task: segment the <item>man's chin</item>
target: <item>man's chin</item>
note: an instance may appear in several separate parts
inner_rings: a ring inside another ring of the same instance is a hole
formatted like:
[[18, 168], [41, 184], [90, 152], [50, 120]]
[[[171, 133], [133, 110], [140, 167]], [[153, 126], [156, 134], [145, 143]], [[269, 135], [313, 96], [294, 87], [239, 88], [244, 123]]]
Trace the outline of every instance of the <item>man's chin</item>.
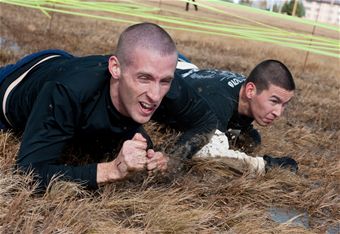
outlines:
[[150, 121], [152, 115], [148, 116], [137, 116], [132, 118], [134, 121], [140, 124], [144, 124]]
[[255, 120], [257, 124], [263, 127], [265, 127], [271, 124], [273, 122], [269, 122], [259, 121]]

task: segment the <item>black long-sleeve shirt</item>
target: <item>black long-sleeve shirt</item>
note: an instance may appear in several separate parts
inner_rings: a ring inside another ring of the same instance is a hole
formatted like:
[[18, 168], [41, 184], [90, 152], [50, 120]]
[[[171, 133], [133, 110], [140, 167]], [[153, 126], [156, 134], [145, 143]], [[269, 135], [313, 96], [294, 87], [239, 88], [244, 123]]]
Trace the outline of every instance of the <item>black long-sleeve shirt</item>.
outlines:
[[[53, 175], [60, 175], [64, 178], [74, 181], [80, 181], [91, 188], [96, 188], [97, 163], [73, 166], [61, 164], [60, 157], [66, 145], [74, 139], [80, 139], [82, 145], [86, 145], [90, 148], [96, 147], [96, 141], [104, 148], [97, 149], [104, 152], [112, 152], [121, 141], [139, 130], [140, 124], [120, 114], [112, 104], [109, 92], [110, 75], [107, 68], [109, 56], [89, 56], [85, 57], [65, 58], [61, 57], [53, 58], [42, 63], [30, 71], [24, 80], [11, 92], [7, 102], [7, 117], [13, 129], [18, 130], [24, 130], [21, 146], [17, 158], [17, 163], [20, 168], [27, 169], [32, 168], [44, 185], [47, 185]], [[1, 86], [0, 92], [2, 100], [4, 91], [13, 80], [27, 68], [23, 67], [9, 76]], [[28, 67], [35, 63], [31, 62]]]
[[206, 138], [201, 138], [198, 136], [207, 135], [217, 129], [225, 133], [230, 128], [246, 128], [252, 123], [253, 119], [246, 116], [238, 115], [239, 94], [241, 87], [245, 81], [245, 77], [239, 74], [226, 71], [211, 69], [200, 70], [196, 69], [176, 69], [174, 81], [169, 92], [163, 100], [160, 106], [153, 117], [156, 121], [166, 124], [183, 132], [183, 133], [177, 144], [189, 146], [184, 150], [179, 147], [178, 149], [184, 158], [191, 158], [203, 145], [207, 143]]
[[239, 97], [240, 89], [247, 79], [243, 75], [228, 71], [213, 69], [205, 69], [199, 70], [195, 69], [187, 70], [182, 70], [178, 69], [175, 74], [183, 79], [198, 92], [200, 96], [206, 100], [210, 107], [216, 115], [218, 119], [218, 129], [223, 132], [225, 132], [230, 128], [237, 128], [241, 129], [246, 128], [250, 125], [253, 120], [253, 118], [238, 114]]
[[206, 101], [183, 79], [175, 73], [175, 77], [172, 83], [169, 91], [162, 101], [152, 118], [157, 122], [162, 123], [183, 132], [182, 134], [176, 143], [175, 151], [171, 152], [173, 156], [177, 156], [183, 159], [191, 158], [199, 149], [209, 142], [208, 136], [214, 132], [217, 127], [218, 119]]
[[[97, 163], [75, 166], [67, 165], [60, 163], [60, 157], [67, 144], [76, 138], [82, 146], [90, 148], [99, 155], [106, 152], [113, 152], [121, 141], [133, 136], [134, 132], [141, 131], [141, 125], [121, 115], [112, 104], [109, 93], [109, 83], [110, 75], [107, 69], [108, 56], [91, 56], [79, 58], [69, 58], [57, 57], [44, 62], [30, 71], [26, 78], [11, 92], [6, 105], [7, 111], [6, 115], [12, 127], [17, 130], [24, 130], [22, 142], [17, 160], [18, 166], [25, 169], [32, 168], [45, 186], [54, 174], [62, 175], [66, 178], [75, 181], [80, 181], [89, 187], [96, 187]], [[205, 137], [199, 137], [209, 134], [217, 128], [224, 132], [234, 117], [237, 123], [240, 118], [236, 118], [238, 101], [238, 93], [244, 79], [231, 73], [212, 70], [177, 70], [171, 88], [153, 117], [157, 121], [183, 131], [182, 135], [177, 143], [182, 158], [189, 158], [208, 141]], [[33, 61], [11, 74], [0, 86], [0, 101], [2, 102], [4, 92], [8, 87], [20, 74], [37, 61]], [[96, 148], [98, 141], [101, 148]], [[3, 112], [0, 116], [4, 122]]]

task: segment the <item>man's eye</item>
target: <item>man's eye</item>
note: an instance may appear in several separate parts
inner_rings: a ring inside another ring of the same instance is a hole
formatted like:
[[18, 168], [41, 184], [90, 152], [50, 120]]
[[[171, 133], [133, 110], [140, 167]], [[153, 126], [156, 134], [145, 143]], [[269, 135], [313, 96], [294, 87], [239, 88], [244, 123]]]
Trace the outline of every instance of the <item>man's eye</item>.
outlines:
[[141, 76], [137, 78], [142, 82], [146, 82], [149, 81], [148, 77], [144, 76]]
[[171, 79], [167, 79], [169, 80], [162, 80], [161, 83], [166, 84], [167, 84], [171, 83]]

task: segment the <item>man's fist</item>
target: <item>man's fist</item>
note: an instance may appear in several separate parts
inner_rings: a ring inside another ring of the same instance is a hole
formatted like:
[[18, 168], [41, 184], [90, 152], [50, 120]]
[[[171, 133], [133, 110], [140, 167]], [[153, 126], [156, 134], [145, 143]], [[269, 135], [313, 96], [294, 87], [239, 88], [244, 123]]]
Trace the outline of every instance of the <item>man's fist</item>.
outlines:
[[169, 158], [162, 153], [160, 152], [155, 152], [154, 150], [150, 149], [147, 152], [147, 170], [150, 172], [157, 172], [155, 171], [165, 172], [167, 168], [168, 164]]
[[115, 158], [116, 164], [116, 166], [119, 172], [122, 177], [123, 178], [127, 176], [131, 173], [136, 171], [140, 171], [146, 168], [147, 159], [146, 154], [147, 156], [146, 148], [147, 150], [147, 142], [145, 138], [139, 133], [136, 133], [132, 139], [124, 142], [122, 147], [116, 159]]

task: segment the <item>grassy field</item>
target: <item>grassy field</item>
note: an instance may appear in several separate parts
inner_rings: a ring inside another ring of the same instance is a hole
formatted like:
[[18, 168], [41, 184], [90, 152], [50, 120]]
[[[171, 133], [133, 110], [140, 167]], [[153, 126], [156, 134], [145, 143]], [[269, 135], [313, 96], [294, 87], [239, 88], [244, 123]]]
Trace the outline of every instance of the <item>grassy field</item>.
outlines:
[[[305, 67], [307, 52], [267, 43], [181, 31], [167, 28], [177, 44], [178, 50], [202, 68], [215, 68], [229, 70], [247, 75], [256, 64], [265, 59], [277, 59], [283, 62], [291, 69], [297, 84], [296, 96], [282, 118], [267, 128], [256, 126], [261, 132], [263, 143], [252, 155], [272, 154], [278, 156], [291, 155], [299, 164], [299, 171], [296, 175], [281, 169], [272, 170], [264, 176], [255, 176], [247, 172], [238, 173], [230, 168], [238, 167], [237, 163], [221, 158], [199, 158], [192, 160], [186, 169], [171, 177], [150, 177], [139, 175], [128, 181], [105, 186], [94, 192], [84, 190], [78, 184], [54, 181], [45, 194], [36, 194], [30, 177], [13, 173], [14, 160], [20, 144], [20, 136], [9, 133], [0, 133], [0, 233], [7, 233], [328, 233], [338, 233], [340, 228], [340, 120], [339, 116], [340, 106], [340, 72], [339, 59], [310, 53]], [[63, 49], [78, 55], [112, 53], [119, 34], [128, 24], [119, 24], [113, 22], [55, 13], [49, 19], [41, 11], [0, 3], [0, 66], [14, 62], [23, 55], [43, 49], [55, 48]], [[227, 9], [239, 17], [211, 12], [200, 7], [196, 13], [192, 6], [189, 12], [184, 11], [185, 3], [176, 1], [143, 1], [160, 8], [159, 14], [193, 18], [209, 18], [237, 22], [250, 18], [269, 25], [305, 33], [311, 32], [313, 27], [255, 14], [250, 16], [239, 10]], [[157, 146], [162, 148], [169, 138], [174, 138], [176, 133], [172, 131], [160, 131], [157, 125], [151, 123], [147, 126]], [[339, 40], [337, 32], [317, 28], [316, 34]], [[289, 213], [291, 219], [278, 221], [277, 217], [282, 218]], [[162, 23], [166, 28], [174, 25]], [[132, 20], [144, 20], [137, 17]]]

